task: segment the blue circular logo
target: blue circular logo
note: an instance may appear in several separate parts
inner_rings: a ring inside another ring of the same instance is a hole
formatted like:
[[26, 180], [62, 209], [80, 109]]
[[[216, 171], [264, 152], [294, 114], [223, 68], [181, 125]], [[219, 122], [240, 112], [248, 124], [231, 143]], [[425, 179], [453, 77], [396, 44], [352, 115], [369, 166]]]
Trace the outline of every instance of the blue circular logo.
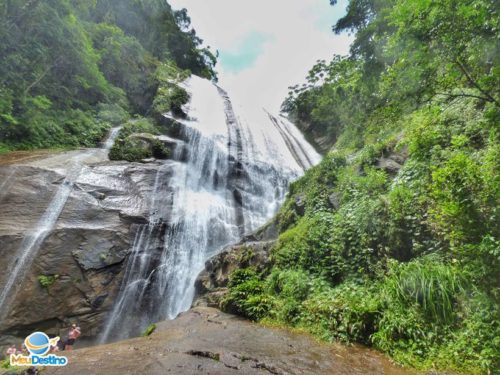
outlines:
[[50, 340], [46, 334], [42, 332], [35, 332], [28, 336], [25, 340], [25, 345], [29, 352], [34, 355], [38, 355], [43, 356], [49, 352], [51, 347]]

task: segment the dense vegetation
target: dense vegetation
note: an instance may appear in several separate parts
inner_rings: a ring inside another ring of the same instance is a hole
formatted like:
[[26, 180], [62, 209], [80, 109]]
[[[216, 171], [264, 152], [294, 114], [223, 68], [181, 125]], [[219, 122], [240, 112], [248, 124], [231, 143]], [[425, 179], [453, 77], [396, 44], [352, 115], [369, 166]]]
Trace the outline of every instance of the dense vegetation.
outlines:
[[[335, 32], [349, 31], [356, 34], [350, 55], [318, 62], [310, 71], [305, 85], [293, 87], [282, 108], [305, 130], [310, 140], [327, 152], [323, 161], [291, 186], [289, 196], [275, 220], [281, 233], [271, 255], [271, 264], [263, 268], [243, 268], [233, 273], [224, 306], [252, 319], [302, 328], [324, 339], [364, 343], [384, 351], [401, 363], [425, 369], [449, 369], [467, 373], [500, 372], [500, 224], [499, 217], [500, 181], [499, 98], [500, 76], [498, 45], [499, 4], [492, 0], [350, 0], [347, 13], [334, 27]], [[95, 146], [112, 125], [125, 124], [109, 156], [113, 159], [138, 160], [153, 156], [160, 158], [168, 156], [168, 150], [153, 137], [161, 132], [160, 115], [169, 111], [180, 117], [188, 95], [177, 83], [191, 73], [214, 79], [215, 58], [190, 28], [186, 11], [173, 12], [164, 0], [9, 0], [0, 2], [0, 150], [58, 147]], [[38, 282], [48, 289], [55, 276], [41, 275]]]
[[331, 62], [320, 61], [309, 73], [308, 84], [293, 88], [283, 107], [307, 132], [312, 141], [319, 140], [330, 148], [323, 161], [292, 186], [285, 204], [275, 220], [281, 233], [271, 255], [271, 266], [238, 269], [232, 274], [229, 293], [223, 302], [224, 307], [255, 320], [288, 325], [309, 331], [325, 339], [368, 344], [384, 351], [400, 363], [425, 369], [449, 369], [465, 373], [495, 373], [500, 370], [500, 224], [499, 219], [500, 177], [498, 32], [499, 28], [498, 2], [491, 0], [350, 0], [347, 15], [333, 27], [336, 32], [348, 30], [356, 34], [350, 57], [335, 56]]
[[119, 135], [111, 149], [109, 154], [110, 160], [125, 160], [130, 162], [139, 161], [153, 157], [159, 159], [165, 159], [170, 155], [170, 151], [156, 136], [164, 133], [168, 133], [168, 127], [163, 126], [165, 123], [163, 115], [170, 112], [174, 116], [181, 117], [185, 116], [182, 106], [187, 103], [189, 99], [189, 95], [186, 90], [179, 85], [183, 81], [188, 78], [190, 74], [190, 70], [181, 70], [172, 62], [162, 63], [157, 67], [155, 75], [155, 80], [157, 84], [156, 94], [149, 110], [149, 118], [138, 116], [126, 122], [121, 129]]
[[132, 114], [150, 115], [152, 106], [162, 83], [159, 77], [165, 64], [208, 78], [214, 78], [215, 55], [200, 46], [202, 42], [189, 27], [190, 21], [185, 10], [173, 11], [165, 0], [7, 0], [0, 3], [0, 89], [0, 150], [57, 147], [95, 146], [111, 126], [123, 123]]

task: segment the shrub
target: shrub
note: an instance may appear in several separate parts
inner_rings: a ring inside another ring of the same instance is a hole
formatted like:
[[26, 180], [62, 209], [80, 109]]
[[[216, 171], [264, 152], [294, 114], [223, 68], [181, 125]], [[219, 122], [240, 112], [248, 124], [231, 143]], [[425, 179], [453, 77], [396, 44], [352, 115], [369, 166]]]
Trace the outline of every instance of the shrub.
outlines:
[[142, 335], [144, 337], [150, 336], [156, 329], [156, 324], [152, 323], [146, 328]]
[[307, 298], [312, 288], [311, 278], [309, 274], [302, 270], [282, 270], [275, 268], [267, 278], [266, 283], [267, 290], [272, 294], [278, 295], [283, 298], [289, 298], [298, 301], [302, 301]]
[[375, 331], [376, 324], [379, 317], [380, 302], [378, 300], [376, 285], [368, 286], [351, 282], [347, 282], [335, 288], [328, 288], [314, 293], [303, 303], [300, 321], [299, 325], [327, 340], [338, 340], [346, 342], [360, 342], [368, 344], [372, 335]]
[[398, 362], [424, 368], [432, 366], [430, 362], [426, 360], [431, 349], [436, 347], [437, 340], [442, 338], [449, 332], [441, 326], [429, 324], [416, 306], [403, 305], [394, 301], [387, 301], [386, 305], [381, 312], [381, 316], [377, 324], [377, 329], [372, 336], [371, 341], [375, 347], [389, 354]]
[[[421, 368], [436, 366], [444, 368], [465, 368], [465, 351], [459, 348], [460, 344], [457, 340], [467, 331], [468, 321], [477, 319], [479, 315], [471, 314], [469, 306], [472, 300], [469, 296], [472, 291], [468, 275], [455, 265], [447, 263], [435, 255], [422, 257], [407, 263], [392, 262], [388, 274], [381, 285], [383, 306], [381, 317], [378, 323], [378, 330], [373, 336], [373, 342], [376, 347], [391, 354], [397, 361]], [[489, 347], [491, 343], [485, 342], [478, 345], [479, 348]], [[487, 334], [482, 326], [483, 332], [475, 335]], [[450, 348], [453, 348], [454, 355], [450, 355]], [[473, 367], [477, 366], [477, 360], [475, 364], [466, 364]], [[489, 316], [484, 313], [480, 319]]]
[[458, 329], [451, 332], [449, 340], [444, 343], [442, 348], [437, 355], [438, 361], [450, 367], [459, 369], [463, 368], [472, 373], [477, 371], [477, 366], [485, 373], [495, 373], [495, 369], [500, 369], [500, 303], [496, 302], [483, 292], [476, 291], [472, 294], [471, 298], [464, 302], [460, 313], [462, 320]]
[[481, 195], [482, 187], [479, 164], [468, 155], [462, 152], [456, 152], [440, 167], [435, 169], [432, 175], [431, 195], [434, 200], [434, 206], [431, 212], [431, 218], [450, 242], [455, 245], [466, 242], [476, 242], [483, 231], [488, 220], [480, 213], [481, 203], [478, 199]]
[[[121, 130], [113, 146], [110, 151], [109, 156], [111, 160], [125, 160], [131, 162], [140, 161], [147, 158], [154, 157], [160, 159], [164, 159], [168, 157], [170, 152], [161, 141], [152, 136], [160, 134], [160, 132], [154, 124], [153, 120], [145, 118], [137, 118], [127, 122]], [[143, 138], [133, 137], [135, 133], [143, 134]]]
[[155, 125], [152, 119], [140, 117], [135, 118], [130, 120], [124, 125], [119, 134], [118, 139], [124, 139], [134, 133], [146, 133], [155, 135], [159, 134], [159, 130]]
[[255, 269], [251, 268], [243, 268], [235, 270], [230, 277], [229, 286], [230, 290], [227, 296], [221, 301], [221, 308], [225, 311], [242, 315], [256, 321], [261, 319], [271, 310], [272, 301], [270, 297], [264, 293], [264, 283], [257, 274]]
[[159, 66], [156, 73], [159, 86], [153, 102], [153, 108], [156, 115], [160, 116], [167, 112], [171, 112], [175, 115], [182, 117], [186, 116], [185, 115], [181, 107], [189, 101], [189, 95], [186, 90], [178, 84], [189, 77], [189, 72], [180, 70], [172, 64], [166, 63]]
[[408, 307], [417, 305], [428, 319], [432, 321], [441, 321], [446, 324], [452, 324], [456, 315], [454, 312], [460, 296], [465, 292], [467, 281], [464, 275], [462, 275], [456, 267], [442, 262], [434, 256], [429, 256], [404, 264], [393, 263], [390, 271], [384, 283], [384, 290], [391, 300]]
[[132, 139], [126, 139], [124, 140], [119, 140], [114, 144], [109, 153], [110, 160], [124, 160], [130, 162], [134, 162], [143, 160], [152, 156], [151, 150], [140, 141]]
[[59, 277], [59, 275], [41, 275], [37, 278], [40, 284], [43, 288], [47, 289], [56, 282], [56, 281]]
[[158, 159], [164, 159], [168, 158], [170, 154], [170, 150], [167, 148], [163, 142], [157, 139], [153, 139], [152, 144], [152, 156]]

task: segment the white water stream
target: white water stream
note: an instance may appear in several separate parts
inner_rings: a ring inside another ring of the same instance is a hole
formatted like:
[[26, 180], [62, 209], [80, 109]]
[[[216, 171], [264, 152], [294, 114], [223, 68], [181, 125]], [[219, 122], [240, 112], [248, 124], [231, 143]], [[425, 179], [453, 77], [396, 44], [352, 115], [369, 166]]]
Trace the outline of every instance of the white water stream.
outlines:
[[[192, 99], [186, 107], [188, 118], [182, 121], [181, 138], [186, 140], [185, 144], [177, 147], [173, 157], [176, 162], [173, 175], [166, 185], [159, 170], [151, 203], [149, 223], [138, 227], [119, 294], [100, 339], [105, 342], [137, 335], [151, 322], [174, 318], [181, 312], [189, 309], [193, 299], [195, 279], [202, 270], [207, 259], [225, 246], [239, 241], [244, 234], [254, 231], [269, 220], [276, 212], [283, 200], [290, 182], [300, 176], [305, 169], [319, 162], [321, 158], [292, 124], [281, 118], [273, 116], [262, 110], [246, 118], [237, 114], [226, 92], [209, 81], [193, 76], [184, 84]], [[158, 206], [158, 202], [166, 202], [165, 195], [171, 203], [170, 210]]]

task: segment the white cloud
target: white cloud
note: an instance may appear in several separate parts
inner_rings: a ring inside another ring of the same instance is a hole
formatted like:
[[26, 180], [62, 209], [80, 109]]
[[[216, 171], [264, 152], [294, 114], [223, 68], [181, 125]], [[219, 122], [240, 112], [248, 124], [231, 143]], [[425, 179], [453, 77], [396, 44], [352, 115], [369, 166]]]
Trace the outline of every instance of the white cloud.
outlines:
[[224, 69], [224, 66], [218, 65], [220, 85], [224, 87], [236, 101], [248, 108], [258, 108], [263, 107], [276, 111], [287, 94], [289, 86], [303, 81], [307, 72], [318, 59], [330, 59], [333, 54], [347, 54], [352, 38], [345, 35], [335, 35], [330, 28], [344, 11], [345, 1], [332, 8], [327, 0], [169, 0], [174, 9], [187, 8], [194, 27], [199, 35], [213, 50], [234, 51], [249, 34], [260, 33], [270, 36], [269, 41], [265, 43], [258, 58], [247, 68], [236, 72], [232, 69]]

